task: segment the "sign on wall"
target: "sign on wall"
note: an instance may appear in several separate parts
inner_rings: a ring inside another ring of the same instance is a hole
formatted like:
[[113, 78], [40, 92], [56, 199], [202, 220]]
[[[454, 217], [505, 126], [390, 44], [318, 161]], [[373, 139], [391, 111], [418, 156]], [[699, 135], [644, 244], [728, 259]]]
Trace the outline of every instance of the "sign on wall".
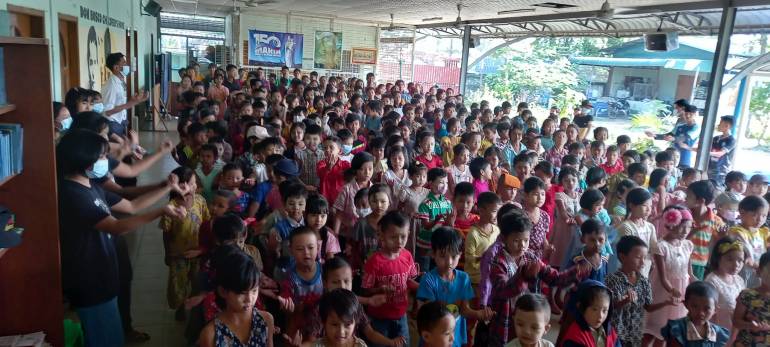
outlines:
[[342, 33], [326, 31], [316, 31], [315, 34], [314, 61], [314, 68], [337, 70], [341, 69], [342, 47]]
[[377, 50], [372, 48], [352, 48], [351, 53], [351, 64], [358, 64], [377, 65]]
[[125, 30], [124, 22], [109, 16], [81, 6], [80, 16], [82, 20], [78, 22], [78, 41], [80, 53], [80, 73], [81, 87], [101, 91], [102, 86], [110, 77], [112, 73], [105, 65], [105, 59], [109, 54], [117, 52], [126, 53]]
[[249, 65], [271, 66], [278, 67], [287, 66], [290, 68], [302, 68], [303, 44], [303, 35], [301, 34], [270, 32], [255, 30], [249, 30], [248, 49], [248, 61]]

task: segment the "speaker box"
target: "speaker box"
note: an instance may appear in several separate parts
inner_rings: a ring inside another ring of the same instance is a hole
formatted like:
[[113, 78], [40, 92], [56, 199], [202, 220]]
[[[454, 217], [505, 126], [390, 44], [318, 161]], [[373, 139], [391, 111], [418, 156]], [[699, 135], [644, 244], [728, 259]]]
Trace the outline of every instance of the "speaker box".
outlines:
[[162, 8], [157, 2], [153, 0], [149, 0], [145, 6], [144, 7], [144, 11], [149, 15], [157, 17], [160, 13], [162, 9]]
[[644, 35], [645, 47], [645, 51], [656, 52], [662, 52], [671, 51], [679, 48], [678, 35], [676, 32], [656, 32], [654, 33], [649, 33]]

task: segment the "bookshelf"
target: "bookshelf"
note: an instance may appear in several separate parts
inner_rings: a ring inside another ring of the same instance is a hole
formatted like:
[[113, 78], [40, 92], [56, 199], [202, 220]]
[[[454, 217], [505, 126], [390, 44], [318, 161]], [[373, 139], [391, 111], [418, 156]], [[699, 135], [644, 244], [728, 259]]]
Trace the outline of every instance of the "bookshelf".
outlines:
[[18, 123], [24, 127], [23, 148], [23, 172], [0, 182], [0, 204], [5, 205], [16, 214], [16, 224], [25, 228], [22, 244], [7, 251], [0, 260], [0, 336], [33, 333], [41, 330], [47, 335], [46, 340], [56, 346], [63, 346], [63, 317], [56, 180], [52, 115], [52, 105], [49, 44], [47, 39], [11, 37], [0, 37], [0, 45], [4, 52], [4, 67], [8, 105], [0, 105], [0, 123]]

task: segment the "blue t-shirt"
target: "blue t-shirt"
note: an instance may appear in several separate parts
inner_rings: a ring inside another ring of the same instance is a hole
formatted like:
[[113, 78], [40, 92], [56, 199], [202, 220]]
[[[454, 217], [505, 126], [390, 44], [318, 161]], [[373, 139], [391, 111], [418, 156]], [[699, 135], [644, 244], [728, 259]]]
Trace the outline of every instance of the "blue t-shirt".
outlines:
[[681, 142], [691, 147], [695, 145], [699, 136], [700, 129], [697, 124], [689, 124], [683, 123], [676, 126], [673, 132], [675, 138], [673, 146], [680, 151], [680, 165], [684, 167], [692, 167], [694, 164], [694, 151], [680, 147], [679, 143]]
[[454, 270], [455, 274], [453, 282], [448, 282], [443, 280], [438, 273], [436, 268], [422, 275], [416, 297], [420, 301], [438, 301], [445, 302], [449, 311], [453, 314], [456, 320], [454, 347], [460, 347], [467, 342], [467, 331], [465, 318], [460, 315], [459, 302], [470, 300], [474, 297], [473, 289], [468, 274], [460, 270]]

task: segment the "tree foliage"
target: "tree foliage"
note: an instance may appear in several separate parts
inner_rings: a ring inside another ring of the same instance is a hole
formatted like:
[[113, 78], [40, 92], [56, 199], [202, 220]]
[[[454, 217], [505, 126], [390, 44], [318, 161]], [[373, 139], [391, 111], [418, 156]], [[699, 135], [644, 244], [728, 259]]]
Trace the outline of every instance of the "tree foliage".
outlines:
[[[767, 132], [770, 127], [770, 83], [764, 83], [752, 89], [752, 93], [749, 108], [752, 121], [758, 122], [759, 127], [750, 126], [749, 129], [755, 129], [755, 131], [750, 131], [749, 136], [757, 138], [759, 146], [763, 140], [767, 141], [766, 136]], [[755, 132], [758, 127], [759, 133]]]

